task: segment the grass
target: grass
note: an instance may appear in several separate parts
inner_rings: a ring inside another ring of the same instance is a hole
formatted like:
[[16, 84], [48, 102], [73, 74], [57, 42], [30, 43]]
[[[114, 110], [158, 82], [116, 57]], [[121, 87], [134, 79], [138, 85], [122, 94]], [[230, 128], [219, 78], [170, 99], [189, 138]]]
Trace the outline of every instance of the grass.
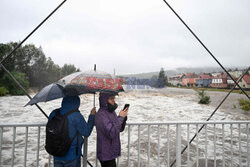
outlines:
[[242, 110], [246, 111], [250, 111], [250, 100], [248, 100], [241, 98], [242, 99], [238, 99], [239, 103], [240, 106]]
[[[201, 90], [212, 91], [227, 92], [231, 91], [229, 90], [231, 89], [222, 89], [208, 88], [193, 88], [196, 89]], [[240, 90], [233, 90], [232, 93], [235, 93], [242, 94], [244, 93]], [[249, 95], [250, 95], [250, 91], [244, 91]]]
[[[206, 88], [192, 87], [183, 87], [185, 86], [181, 87], [173, 86], [168, 86], [171, 87], [183, 88], [190, 89], [198, 90], [211, 91], [224, 92], [228, 92], [231, 90], [229, 89], [222, 89], [210, 88]], [[242, 94], [244, 93], [240, 90], [233, 90], [232, 93], [235, 93]], [[250, 95], [250, 91], [248, 90], [247, 92], [245, 89], [245, 92], [249, 95]]]

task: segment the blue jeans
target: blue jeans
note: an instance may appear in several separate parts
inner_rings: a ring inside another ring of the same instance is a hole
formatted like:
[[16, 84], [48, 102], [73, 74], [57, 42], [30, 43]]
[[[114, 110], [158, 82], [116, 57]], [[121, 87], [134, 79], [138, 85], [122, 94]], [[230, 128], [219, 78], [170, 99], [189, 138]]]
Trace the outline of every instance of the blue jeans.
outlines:
[[70, 160], [55, 160], [54, 158], [54, 167], [81, 167], [81, 161], [79, 157], [78, 159]]

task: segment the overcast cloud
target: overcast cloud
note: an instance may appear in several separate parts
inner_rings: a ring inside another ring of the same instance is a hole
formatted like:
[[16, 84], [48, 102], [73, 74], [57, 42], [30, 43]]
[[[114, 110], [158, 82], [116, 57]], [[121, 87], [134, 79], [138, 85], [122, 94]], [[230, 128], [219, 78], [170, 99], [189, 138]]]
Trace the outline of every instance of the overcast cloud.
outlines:
[[[28, 39], [26, 43], [33, 43], [37, 46], [42, 46], [44, 52], [54, 60], [54, 62], [62, 66], [65, 63], [70, 63], [84, 71], [93, 68], [93, 64], [97, 64], [97, 68], [109, 72], [113, 72], [114, 67], [118, 74], [124, 74], [157, 71], [162, 67], [166, 69], [172, 69], [178, 67], [191, 67], [218, 66], [215, 62], [194, 38], [164, 3], [162, 0], [68, 0], [32, 37]], [[221, 62], [224, 66], [250, 66], [250, 0], [168, 0], [172, 6]], [[5, 43], [12, 41], [20, 41], [43, 19], [62, 1], [56, 0], [1, 0], [0, 5], [0, 42]]]

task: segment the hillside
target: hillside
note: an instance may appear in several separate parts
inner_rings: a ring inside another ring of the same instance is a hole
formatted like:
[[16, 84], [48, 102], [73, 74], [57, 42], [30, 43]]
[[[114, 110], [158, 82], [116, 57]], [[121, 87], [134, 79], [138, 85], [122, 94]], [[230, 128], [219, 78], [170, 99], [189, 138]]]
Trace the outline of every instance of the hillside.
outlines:
[[[203, 73], [207, 73], [220, 72], [224, 71], [219, 67], [206, 67], [202, 68], [202, 67], [191, 68], [183, 67], [179, 67], [181, 68], [177, 68], [174, 70], [166, 70], [165, 73], [168, 77], [171, 76], [176, 75], [181, 73], [185, 73], [189, 72], [198, 74]], [[127, 77], [135, 77], [139, 79], [146, 78], [151, 78], [153, 75], [157, 75], [158, 77], [159, 71], [156, 72], [142, 73], [132, 74], [120, 75], [118, 76]], [[225, 69], [229, 70], [230, 69], [234, 70], [236, 68], [240, 69], [244, 69], [245, 67], [228, 67]]]

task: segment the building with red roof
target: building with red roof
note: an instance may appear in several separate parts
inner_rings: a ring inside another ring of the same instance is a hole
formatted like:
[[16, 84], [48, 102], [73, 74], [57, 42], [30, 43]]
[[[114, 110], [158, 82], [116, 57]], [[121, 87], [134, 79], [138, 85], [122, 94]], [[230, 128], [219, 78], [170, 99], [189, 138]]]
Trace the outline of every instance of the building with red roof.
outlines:
[[246, 74], [239, 83], [239, 85], [243, 88], [248, 88], [249, 90], [250, 86], [250, 74]]
[[200, 87], [209, 87], [209, 86], [212, 82], [212, 75], [210, 74], [200, 74], [196, 80], [195, 81], [197, 86]]
[[212, 84], [211, 82], [210, 87], [219, 88], [226, 88], [228, 87], [227, 78], [228, 80], [228, 75], [225, 73], [223, 72], [213, 77], [212, 78]]
[[194, 87], [196, 86], [196, 79], [199, 77], [194, 73], [186, 73], [185, 77], [182, 79], [182, 84], [183, 86]]
[[180, 74], [173, 76], [169, 77], [169, 78], [168, 82], [172, 84], [173, 85], [177, 86], [181, 86], [182, 84], [182, 79], [184, 78], [185, 74]]

